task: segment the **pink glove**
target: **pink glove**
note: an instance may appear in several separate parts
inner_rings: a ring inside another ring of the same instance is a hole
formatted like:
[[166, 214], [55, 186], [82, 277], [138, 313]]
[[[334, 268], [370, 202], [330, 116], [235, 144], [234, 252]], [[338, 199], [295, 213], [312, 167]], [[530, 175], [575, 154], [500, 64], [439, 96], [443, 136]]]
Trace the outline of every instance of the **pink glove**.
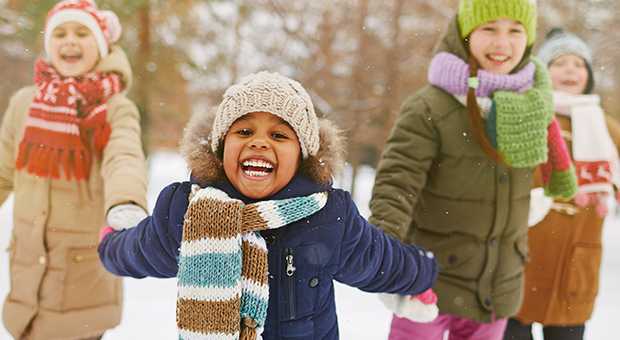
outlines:
[[99, 242], [101, 243], [105, 236], [115, 231], [112, 227], [108, 226], [107, 226], [102, 229], [101, 230], [99, 236]]
[[437, 303], [438, 299], [437, 295], [432, 291], [432, 288], [429, 288], [428, 290], [418, 295], [411, 297], [413, 298], [417, 298], [423, 302], [425, 304], [433, 304]]

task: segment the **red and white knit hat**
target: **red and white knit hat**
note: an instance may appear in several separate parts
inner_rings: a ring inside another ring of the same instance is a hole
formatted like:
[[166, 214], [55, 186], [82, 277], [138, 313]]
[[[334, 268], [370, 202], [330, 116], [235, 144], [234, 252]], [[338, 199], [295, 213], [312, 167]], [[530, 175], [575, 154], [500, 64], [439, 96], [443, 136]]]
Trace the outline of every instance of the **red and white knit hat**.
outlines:
[[45, 39], [44, 44], [47, 55], [50, 56], [50, 49], [49, 45], [51, 35], [55, 28], [67, 22], [75, 22], [85, 26], [91, 31], [96, 40], [101, 58], [107, 57], [109, 50], [109, 44], [116, 42], [120, 37], [122, 30], [119, 19], [116, 14], [110, 11], [101, 11], [92, 0], [64, 0], [57, 3], [50, 11], [46, 19], [44, 34]]

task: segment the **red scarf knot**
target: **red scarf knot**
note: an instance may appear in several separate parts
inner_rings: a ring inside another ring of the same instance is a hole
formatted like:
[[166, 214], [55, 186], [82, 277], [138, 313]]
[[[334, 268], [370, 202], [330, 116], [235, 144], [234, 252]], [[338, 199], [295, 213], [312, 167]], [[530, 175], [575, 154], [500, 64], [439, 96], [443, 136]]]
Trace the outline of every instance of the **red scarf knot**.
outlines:
[[37, 60], [35, 64], [34, 77], [36, 92], [29, 109], [24, 136], [19, 146], [18, 154], [15, 164], [17, 170], [25, 169], [30, 173], [40, 177], [60, 178], [59, 164], [63, 167], [67, 180], [71, 179], [71, 172], [76, 179], [87, 179], [92, 161], [91, 151], [95, 153], [95, 157], [100, 158], [110, 136], [111, 129], [107, 121], [107, 99], [122, 90], [120, 75], [113, 73], [91, 72], [77, 78], [62, 78], [55, 69], [42, 60]]

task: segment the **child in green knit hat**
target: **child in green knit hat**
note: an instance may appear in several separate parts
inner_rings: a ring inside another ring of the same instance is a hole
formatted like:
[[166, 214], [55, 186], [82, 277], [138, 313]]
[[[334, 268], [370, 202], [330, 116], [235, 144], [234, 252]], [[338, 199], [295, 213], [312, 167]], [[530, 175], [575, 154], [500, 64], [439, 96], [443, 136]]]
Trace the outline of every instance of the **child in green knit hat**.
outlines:
[[[439, 277], [431, 291], [413, 298], [392, 297], [382, 299], [395, 312], [389, 339], [444, 339], [449, 332], [449, 339], [502, 339], [508, 318], [519, 310], [523, 287], [523, 263], [528, 259], [527, 238], [527, 223], [532, 176], [537, 164], [543, 169], [547, 195], [570, 199], [576, 193], [576, 179], [567, 149], [554, 118], [551, 83], [545, 65], [530, 56], [536, 29], [536, 2], [531, 0], [460, 0], [456, 17], [438, 43], [428, 71], [429, 84], [405, 100], [378, 167], [370, 208], [372, 213], [369, 221], [406, 244], [413, 242], [433, 251], [440, 265]], [[436, 304], [438, 315], [429, 307]]]

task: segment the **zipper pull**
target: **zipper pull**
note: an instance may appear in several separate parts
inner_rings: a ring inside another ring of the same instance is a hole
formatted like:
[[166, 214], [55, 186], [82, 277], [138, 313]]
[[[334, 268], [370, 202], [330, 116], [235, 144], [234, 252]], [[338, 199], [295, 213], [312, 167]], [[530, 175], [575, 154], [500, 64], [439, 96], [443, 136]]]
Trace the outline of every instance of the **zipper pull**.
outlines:
[[293, 264], [293, 260], [294, 258], [292, 254], [290, 254], [286, 256], [287, 265], [286, 270], [287, 277], [288, 276], [292, 276], [296, 269], [296, 268]]

